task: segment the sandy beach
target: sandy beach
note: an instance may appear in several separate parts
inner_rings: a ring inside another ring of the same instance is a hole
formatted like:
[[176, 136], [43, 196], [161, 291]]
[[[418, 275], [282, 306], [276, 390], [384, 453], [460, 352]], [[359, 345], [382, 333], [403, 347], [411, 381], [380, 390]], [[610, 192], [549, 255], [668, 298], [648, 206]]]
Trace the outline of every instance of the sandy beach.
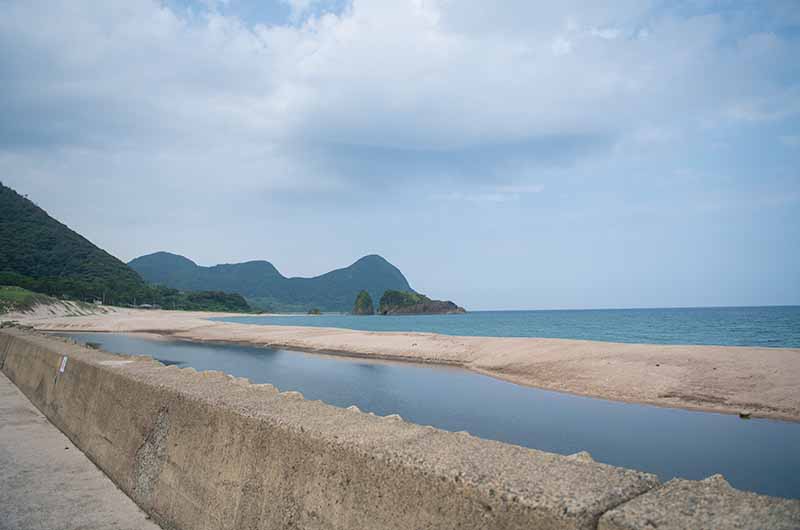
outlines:
[[372, 358], [453, 365], [523, 385], [619, 401], [733, 414], [747, 412], [754, 416], [800, 422], [800, 349], [681, 345], [630, 344], [580, 340], [448, 336], [428, 333], [376, 332], [294, 326], [269, 326], [209, 321], [211, 317], [232, 315], [211, 313], [117, 309], [104, 314], [67, 316], [40, 308], [32, 313], [1, 316], [0, 320], [14, 320], [42, 331], [138, 333], [145, 332], [185, 340], [235, 343]]

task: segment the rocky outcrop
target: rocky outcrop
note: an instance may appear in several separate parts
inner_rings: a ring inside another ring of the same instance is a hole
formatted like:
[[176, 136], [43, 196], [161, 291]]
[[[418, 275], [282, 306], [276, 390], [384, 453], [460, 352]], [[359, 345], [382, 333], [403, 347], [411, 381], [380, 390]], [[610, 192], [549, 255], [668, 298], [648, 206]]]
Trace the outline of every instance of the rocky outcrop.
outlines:
[[363, 290], [358, 293], [353, 307], [352, 314], [357, 315], [373, 315], [375, 312], [372, 298], [366, 290]]
[[466, 313], [465, 309], [450, 301], [433, 300], [424, 295], [410, 292], [387, 290], [381, 298], [378, 312], [383, 315], [398, 314], [451, 314]]

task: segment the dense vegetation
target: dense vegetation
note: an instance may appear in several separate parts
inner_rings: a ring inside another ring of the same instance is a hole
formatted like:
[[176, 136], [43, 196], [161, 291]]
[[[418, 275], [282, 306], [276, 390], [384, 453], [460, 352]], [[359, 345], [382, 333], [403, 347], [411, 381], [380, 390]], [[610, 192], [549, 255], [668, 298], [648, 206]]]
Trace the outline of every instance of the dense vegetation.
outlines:
[[386, 290], [380, 299], [379, 306], [379, 312], [383, 313], [389, 308], [396, 308], [411, 307], [431, 300], [428, 297], [422, 294], [411, 292], [395, 290]]
[[241, 295], [234, 293], [227, 293], [219, 291], [208, 291], [182, 292], [172, 289], [155, 286], [152, 290], [157, 291], [172, 293], [173, 294], [165, 296], [165, 303], [159, 304], [166, 309], [170, 308], [170, 297], [174, 308], [179, 309], [202, 311], [237, 312], [250, 312], [251, 308], [247, 302]]
[[387, 289], [412, 291], [406, 279], [400, 271], [382, 257], [375, 255], [365, 256], [346, 268], [335, 270], [314, 278], [286, 278], [268, 261], [259, 261], [203, 267], [184, 257], [165, 252], [160, 252], [132, 260], [129, 265], [150, 283], [186, 290], [218, 290], [238, 293], [245, 297], [252, 306], [269, 311], [290, 311], [305, 312], [311, 307], [326, 311], [350, 311], [356, 294], [365, 289], [374, 300]]
[[66, 226], [54, 219], [28, 199], [19, 195], [13, 190], [0, 184], [0, 273], [6, 273], [0, 283], [18, 285], [40, 292], [60, 297], [65, 296], [78, 299], [101, 298], [105, 295], [116, 301], [132, 301], [133, 295], [147, 287], [142, 279], [121, 261], [102, 250]]
[[352, 312], [355, 315], [374, 315], [374, 308], [373, 301], [370, 295], [367, 291], [363, 290], [358, 293], [355, 301]]
[[378, 312], [383, 315], [390, 314], [434, 314], [457, 313], [464, 313], [465, 310], [450, 301], [433, 300], [422, 294], [411, 292], [392, 290], [387, 290], [380, 299]]
[[31, 201], [0, 183], [0, 284], [14, 286], [60, 298], [87, 301], [101, 300], [108, 305], [121, 305], [150, 304], [172, 309], [227, 311], [249, 311], [249, 305], [240, 295], [217, 292], [181, 292], [176, 289], [149, 285], [133, 270], [124, 263], [96, 246], [80, 235], [51, 217]]
[[0, 285], [0, 314], [15, 311], [26, 311], [39, 304], [45, 304], [57, 301], [50, 297], [36, 293], [20, 287]]
[[[132, 306], [147, 305], [170, 309], [202, 311], [235, 312], [252, 312], [252, 308], [242, 296], [234, 293], [202, 291], [196, 292], [183, 292], [168, 287], [143, 285], [139, 288], [124, 292], [109, 290], [103, 291], [103, 286], [90, 282], [82, 282], [67, 278], [43, 278], [37, 279], [9, 272], [0, 272], [0, 285], [13, 285], [37, 293], [47, 293], [60, 298], [90, 302], [96, 300], [104, 301], [106, 305]], [[40, 294], [43, 299], [52, 299]]]

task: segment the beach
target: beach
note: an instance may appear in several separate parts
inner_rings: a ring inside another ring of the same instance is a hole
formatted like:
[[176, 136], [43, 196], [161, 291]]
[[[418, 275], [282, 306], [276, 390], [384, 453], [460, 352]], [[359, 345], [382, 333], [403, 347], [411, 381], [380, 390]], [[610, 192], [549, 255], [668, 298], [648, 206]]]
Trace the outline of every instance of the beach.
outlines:
[[14, 320], [42, 331], [144, 333], [190, 341], [232, 343], [369, 358], [456, 366], [522, 385], [617, 401], [795, 421], [800, 421], [800, 349], [721, 346], [633, 344], [580, 340], [532, 338], [470, 337], [408, 332], [375, 332], [295, 326], [269, 326], [213, 321], [208, 319], [231, 314], [154, 310], [115, 309], [101, 314], [69, 316], [43, 308], [32, 313], [7, 315], [2, 320]]

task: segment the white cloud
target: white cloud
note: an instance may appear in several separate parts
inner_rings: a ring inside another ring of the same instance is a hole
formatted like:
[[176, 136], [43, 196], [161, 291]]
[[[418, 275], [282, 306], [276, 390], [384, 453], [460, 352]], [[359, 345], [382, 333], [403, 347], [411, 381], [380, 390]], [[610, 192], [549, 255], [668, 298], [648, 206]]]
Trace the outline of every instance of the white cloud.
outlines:
[[159, 174], [179, 165], [182, 171], [210, 179], [224, 171], [229, 182], [258, 183], [266, 188], [284, 188], [289, 180], [305, 188], [339, 186], [349, 179], [379, 180], [385, 171], [369, 162], [377, 153], [398, 152], [391, 176], [425, 173], [467, 178], [468, 168], [441, 170], [448, 155], [454, 168], [465, 151], [495, 150], [494, 169], [481, 166], [471, 179], [513, 180], [515, 175], [500, 176], [507, 164], [522, 168], [540, 163], [541, 152], [530, 153], [530, 144], [582, 157], [581, 142], [613, 145], [622, 137], [637, 142], [668, 142], [701, 121], [781, 119], [798, 112], [798, 91], [770, 77], [769, 64], [782, 66], [798, 45], [771, 33], [738, 34], [718, 16], [683, 17], [653, 9], [649, 2], [567, 2], [546, 6], [514, 1], [490, 6], [481, 0], [355, 0], [342, 14], [313, 13], [318, 0], [287, 0], [301, 24], [254, 26], [213, 10], [204, 14], [178, 13], [152, 0], [112, 0], [98, 4], [89, 0], [10, 2], [0, 23], [1, 66], [5, 95], [0, 108], [8, 118], [0, 128], [0, 149], [15, 150], [20, 143], [117, 157], [120, 151], [163, 162]]
[[[800, 42], [790, 25], [797, 17], [796, 1], [678, 4], [649, 0], [531, 2], [527, 0], [354, 0], [342, 10], [338, 1], [287, 0], [294, 13], [283, 22], [271, 19], [286, 6], [258, 15], [270, 24], [236, 18], [261, 0], [201, 3], [176, 0], [13, 0], [4, 2], [0, 24], [0, 177], [114, 254], [127, 259], [159, 248], [185, 253], [205, 263], [261, 258], [277, 259], [280, 269], [308, 275], [346, 263], [367, 252], [382, 252], [410, 275], [450, 296], [499, 263], [517, 268], [501, 275], [511, 292], [539, 277], [547, 280], [527, 289], [524, 304], [562, 304], [565, 285], [573, 289], [576, 305], [619, 303], [619, 291], [643, 292], [659, 277], [671, 294], [680, 262], [689, 280], [705, 287], [688, 300], [707, 302], [749, 274], [754, 292], [763, 290], [763, 277], [779, 278], [775, 292], [799, 292], [781, 280], [797, 269], [797, 254], [775, 236], [777, 227], [797, 226], [797, 150], [779, 144], [795, 145], [800, 94], [797, 65]], [[744, 205], [760, 196], [763, 215], [737, 215], [727, 206], [699, 219], [695, 203]], [[753, 258], [778, 265], [720, 279], [717, 271]], [[612, 296], [592, 300], [580, 283], [604, 286]], [[698, 256], [717, 257], [721, 266], [697, 269]], [[553, 288], [550, 303], [541, 298], [537, 288]], [[776, 240], [770, 259], [759, 246]], [[761, 301], [793, 301], [790, 294]], [[672, 174], [684, 167], [694, 176]]]
[[617, 38], [621, 35], [621, 30], [614, 28], [594, 28], [590, 30], [590, 34], [597, 37], [608, 40], [613, 40]]
[[556, 56], [561, 56], [569, 54], [572, 50], [572, 42], [568, 39], [564, 37], [560, 36], [554, 39], [551, 45], [551, 49]]

